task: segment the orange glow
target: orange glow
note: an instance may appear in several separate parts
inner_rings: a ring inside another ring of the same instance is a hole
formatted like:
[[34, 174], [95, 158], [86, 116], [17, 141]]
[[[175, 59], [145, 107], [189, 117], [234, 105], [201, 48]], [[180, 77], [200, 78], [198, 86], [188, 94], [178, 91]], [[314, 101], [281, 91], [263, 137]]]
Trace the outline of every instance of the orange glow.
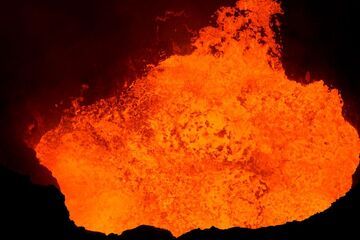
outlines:
[[234, 7], [223, 7], [218, 12], [218, 26], [203, 28], [194, 42], [196, 50], [188, 56], [172, 56], [151, 69], [146, 76], [135, 81], [122, 96], [116, 96], [101, 100], [89, 106], [77, 106], [72, 113], [65, 114], [57, 127], [44, 135], [36, 148], [37, 155], [41, 162], [51, 170], [66, 197], [66, 203], [73, 221], [89, 229], [108, 233], [118, 232], [144, 224], [165, 228], [178, 235], [195, 228], [207, 228], [213, 226], [224, 228], [236, 226], [255, 228], [304, 219], [327, 208], [351, 188], [352, 176], [359, 162], [360, 142], [357, 132], [342, 116], [342, 101], [337, 89], [329, 89], [322, 80], [304, 86], [288, 79], [278, 59], [279, 47], [273, 39], [274, 35], [269, 25], [271, 15], [282, 12], [279, 5], [271, 0], [242, 0]]

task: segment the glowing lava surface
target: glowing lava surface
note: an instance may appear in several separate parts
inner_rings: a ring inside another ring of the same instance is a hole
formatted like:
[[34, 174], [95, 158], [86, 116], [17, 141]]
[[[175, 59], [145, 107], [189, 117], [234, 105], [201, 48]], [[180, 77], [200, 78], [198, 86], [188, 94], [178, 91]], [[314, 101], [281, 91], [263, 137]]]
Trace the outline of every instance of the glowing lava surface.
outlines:
[[271, 25], [276, 26], [278, 21], [269, 21], [273, 15], [281, 12], [279, 5], [271, 0], [242, 0], [234, 7], [223, 7], [218, 12], [217, 26], [203, 28], [194, 42], [196, 50], [188, 56], [172, 56], [151, 69], [145, 77], [137, 80], [121, 95], [101, 100], [91, 105], [79, 107], [64, 115], [59, 125], [44, 135], [36, 148], [38, 159], [53, 172], [65, 196], [70, 216], [76, 223], [89, 229], [108, 233], [121, 231], [144, 224], [165, 228], [178, 235], [195, 228], [207, 228], [213, 226], [224, 228], [236, 226], [255, 228], [304, 219], [327, 208], [351, 188], [352, 176], [359, 162], [360, 143], [357, 132], [342, 116], [342, 101], [337, 89], [329, 89], [321, 80], [304, 86], [288, 79], [278, 59], [280, 48], [275, 42]]

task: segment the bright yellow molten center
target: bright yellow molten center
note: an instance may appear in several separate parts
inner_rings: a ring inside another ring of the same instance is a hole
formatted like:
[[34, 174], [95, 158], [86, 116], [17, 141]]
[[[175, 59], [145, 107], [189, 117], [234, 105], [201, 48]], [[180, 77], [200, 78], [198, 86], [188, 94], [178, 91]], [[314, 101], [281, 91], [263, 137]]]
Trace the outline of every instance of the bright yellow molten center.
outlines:
[[254, 228], [304, 219], [327, 208], [350, 189], [354, 172], [359, 162], [360, 143], [356, 130], [342, 117], [342, 101], [337, 90], [331, 90], [320, 81], [305, 85], [288, 80], [276, 56], [279, 52], [269, 25], [270, 15], [280, 12], [279, 5], [269, 0], [246, 0], [238, 2], [235, 8], [221, 8], [218, 13], [218, 27], [203, 28], [194, 44], [197, 49], [189, 56], [172, 56], [152, 69], [146, 77], [137, 80], [123, 95], [101, 100], [92, 105], [76, 108], [73, 115], [65, 114], [59, 126], [44, 135], [36, 148], [37, 155], [43, 164], [51, 170], [66, 197], [66, 203], [73, 221], [89, 229], [106, 232], [118, 232], [144, 224], [165, 228], [178, 235], [195, 228], [207, 228], [213, 226], [224, 228], [238, 226]]

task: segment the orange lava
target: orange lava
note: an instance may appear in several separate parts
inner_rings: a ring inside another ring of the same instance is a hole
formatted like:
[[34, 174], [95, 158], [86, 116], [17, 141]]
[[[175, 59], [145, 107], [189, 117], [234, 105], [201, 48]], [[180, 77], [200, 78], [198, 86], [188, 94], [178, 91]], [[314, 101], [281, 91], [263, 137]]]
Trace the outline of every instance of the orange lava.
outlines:
[[92, 105], [77, 107], [72, 114], [66, 113], [57, 127], [44, 135], [36, 148], [37, 155], [41, 162], [51, 170], [66, 197], [66, 203], [73, 221], [89, 229], [108, 233], [118, 232], [144, 224], [165, 228], [178, 235], [195, 228], [207, 228], [213, 226], [224, 228], [236, 226], [255, 228], [304, 219], [327, 208], [351, 188], [352, 176], [359, 162], [360, 144], [357, 132], [342, 116], [342, 101], [337, 89], [329, 89], [321, 80], [304, 86], [288, 79], [277, 57], [280, 49], [274, 40], [274, 35], [269, 25], [271, 15], [282, 12], [279, 5], [271, 0], [242, 0], [234, 7], [223, 7], [218, 12], [218, 26], [203, 28], [194, 42], [196, 50], [188, 56], [172, 56], [151, 69], [146, 76], [134, 82], [123, 95], [100, 100]]

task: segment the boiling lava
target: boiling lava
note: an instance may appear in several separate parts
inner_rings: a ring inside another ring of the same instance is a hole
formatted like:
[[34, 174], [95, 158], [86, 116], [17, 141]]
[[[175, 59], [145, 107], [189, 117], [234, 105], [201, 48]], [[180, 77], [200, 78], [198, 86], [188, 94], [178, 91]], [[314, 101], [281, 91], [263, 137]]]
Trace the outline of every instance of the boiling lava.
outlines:
[[288, 79], [279, 60], [281, 46], [276, 43], [273, 29], [279, 25], [276, 15], [282, 13], [279, 4], [270, 0], [241, 0], [233, 7], [223, 7], [217, 11], [217, 25], [203, 28], [193, 43], [195, 49], [190, 55], [182, 56], [174, 55], [152, 67], [146, 76], [136, 80], [121, 95], [103, 99], [91, 105], [76, 107], [64, 114], [58, 126], [45, 134], [36, 147], [36, 153], [42, 164], [49, 168], [58, 181], [71, 217], [76, 223], [89, 229], [108, 233], [118, 232], [144, 224], [165, 228], [178, 235], [195, 228], [207, 228], [213, 226], [224, 228], [239, 226], [252, 228], [280, 224], [294, 220], [301, 220], [326, 209], [351, 188], [352, 176], [359, 162], [360, 143], [357, 131], [342, 116], [342, 100], [338, 91], [325, 85], [322, 80], [305, 85]]

